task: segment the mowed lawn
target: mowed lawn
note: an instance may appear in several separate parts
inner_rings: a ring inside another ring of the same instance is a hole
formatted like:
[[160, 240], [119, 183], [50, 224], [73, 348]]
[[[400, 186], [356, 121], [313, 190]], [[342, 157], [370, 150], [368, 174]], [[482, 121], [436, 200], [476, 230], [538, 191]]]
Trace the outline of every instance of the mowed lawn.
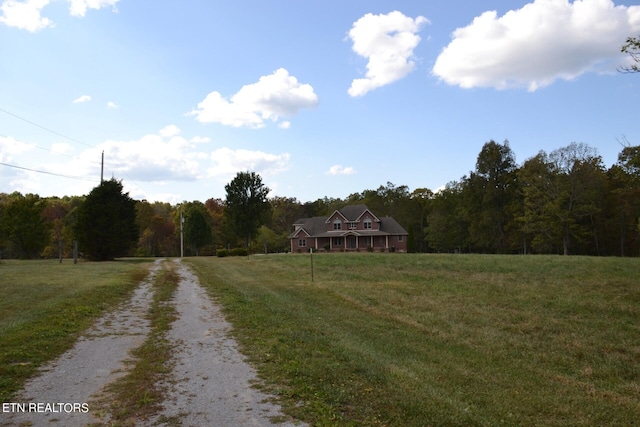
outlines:
[[21, 261], [0, 260], [0, 401], [11, 402], [26, 380], [35, 374], [37, 368], [72, 347], [81, 332], [87, 328], [102, 314], [124, 300], [146, 275], [149, 260], [133, 260], [99, 263], [81, 262], [76, 265], [70, 260], [66, 260], [61, 264], [56, 260]]
[[266, 381], [266, 387], [283, 398], [288, 413], [316, 425], [457, 426], [524, 425], [528, 426], [633, 425], [640, 423], [640, 259], [539, 256], [506, 256], [360, 253], [356, 254], [314, 254], [314, 279], [312, 283], [310, 255], [276, 255], [233, 258], [188, 258], [212, 296], [222, 304], [243, 350]]

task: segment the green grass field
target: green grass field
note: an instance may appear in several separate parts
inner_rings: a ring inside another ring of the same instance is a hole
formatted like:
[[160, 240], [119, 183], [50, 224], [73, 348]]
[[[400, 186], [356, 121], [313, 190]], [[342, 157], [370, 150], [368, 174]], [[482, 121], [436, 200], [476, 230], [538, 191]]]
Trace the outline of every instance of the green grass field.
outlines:
[[99, 263], [81, 262], [75, 265], [69, 259], [61, 264], [56, 260], [35, 261], [0, 260], [0, 400], [7, 403], [21, 387], [25, 380], [35, 374], [37, 368], [46, 362], [55, 358], [74, 345], [80, 332], [87, 328], [103, 313], [125, 299], [147, 273], [148, 260], [134, 260]]
[[[243, 350], [265, 380], [266, 388], [281, 398], [288, 413], [313, 425], [448, 426], [534, 425], [539, 426], [638, 425], [640, 410], [640, 259], [528, 256], [380, 254], [314, 254], [314, 279], [312, 283], [310, 255], [277, 255], [230, 258], [191, 258], [184, 260], [194, 267], [208, 291], [223, 307]], [[100, 314], [122, 301], [147, 273], [148, 260], [101, 263], [59, 264], [55, 261], [5, 261], [0, 262], [0, 394], [3, 402], [10, 399], [37, 367], [65, 351]]]
[[388, 254], [318, 254], [313, 256], [315, 281], [311, 281], [310, 255], [255, 256], [247, 258], [188, 258], [214, 298], [222, 304], [242, 348], [267, 382], [267, 387], [284, 399], [288, 412], [315, 425], [458, 426], [534, 425], [538, 426], [637, 425], [640, 415], [640, 259], [570, 257]]

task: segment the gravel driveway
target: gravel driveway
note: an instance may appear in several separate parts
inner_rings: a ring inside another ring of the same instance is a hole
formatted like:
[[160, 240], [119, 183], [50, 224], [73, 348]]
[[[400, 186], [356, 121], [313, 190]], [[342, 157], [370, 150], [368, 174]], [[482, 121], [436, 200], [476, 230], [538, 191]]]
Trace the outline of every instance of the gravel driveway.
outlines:
[[[178, 315], [167, 338], [175, 343], [174, 368], [162, 385], [168, 390], [162, 411], [143, 425], [221, 426], [293, 426], [302, 424], [273, 421], [286, 419], [274, 403], [270, 403], [271, 397], [252, 387], [258, 381], [255, 372], [246, 362], [238, 350], [235, 341], [229, 336], [230, 326], [199, 284], [197, 277], [179, 259], [174, 261], [181, 280], [173, 299]], [[57, 411], [2, 414], [0, 426], [53, 426], [76, 427], [99, 422], [95, 415], [108, 420], [108, 414], [92, 414], [91, 402], [100, 397], [105, 386], [126, 373], [126, 362], [130, 359], [129, 352], [143, 343], [150, 327], [146, 315], [152, 299], [152, 281], [162, 265], [159, 259], [151, 269], [149, 276], [136, 290], [130, 300], [119, 309], [103, 317], [65, 354], [42, 369], [40, 375], [28, 382], [15, 401], [27, 403], [88, 403], [88, 411], [65, 412], [64, 407]]]

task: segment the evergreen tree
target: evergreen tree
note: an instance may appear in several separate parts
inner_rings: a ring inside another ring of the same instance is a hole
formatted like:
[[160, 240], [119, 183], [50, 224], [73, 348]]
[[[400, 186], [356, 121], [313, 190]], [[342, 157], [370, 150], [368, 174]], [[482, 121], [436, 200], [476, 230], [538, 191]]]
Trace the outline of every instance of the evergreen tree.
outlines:
[[136, 223], [136, 202], [123, 192], [122, 182], [112, 179], [102, 183], [92, 190], [78, 209], [77, 216], [77, 221], [74, 228], [76, 238], [78, 242], [80, 251], [88, 258], [96, 261], [112, 260], [116, 257], [127, 255], [138, 237], [138, 227]]

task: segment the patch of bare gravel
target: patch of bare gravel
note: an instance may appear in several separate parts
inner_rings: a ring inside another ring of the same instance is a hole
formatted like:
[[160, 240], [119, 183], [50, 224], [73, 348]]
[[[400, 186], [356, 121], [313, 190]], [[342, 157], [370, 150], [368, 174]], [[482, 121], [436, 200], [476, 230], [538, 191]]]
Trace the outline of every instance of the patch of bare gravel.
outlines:
[[[5, 413], [0, 421], [2, 426], [43, 426], [80, 427], [97, 421], [95, 412], [92, 408], [92, 398], [96, 397], [105, 386], [125, 374], [126, 364], [130, 357], [130, 351], [140, 346], [149, 332], [150, 325], [146, 317], [152, 298], [152, 284], [154, 276], [161, 267], [160, 261], [156, 261], [147, 278], [134, 292], [130, 300], [118, 309], [104, 316], [79, 339], [73, 348], [51, 363], [42, 368], [39, 375], [26, 383], [25, 387], [16, 399], [14, 403], [35, 404], [42, 404], [36, 411]], [[68, 404], [87, 404], [74, 408]]]
[[272, 397], [251, 386], [257, 382], [257, 375], [238, 350], [236, 342], [229, 336], [231, 326], [224, 318], [218, 306], [212, 302], [188, 267], [176, 260], [178, 272], [181, 278], [174, 300], [178, 315], [167, 337], [176, 344], [173, 373], [164, 385], [169, 389], [162, 413], [157, 414], [154, 425], [211, 426], [290, 426], [301, 425], [291, 422], [277, 422], [285, 419], [279, 406], [270, 402]]

